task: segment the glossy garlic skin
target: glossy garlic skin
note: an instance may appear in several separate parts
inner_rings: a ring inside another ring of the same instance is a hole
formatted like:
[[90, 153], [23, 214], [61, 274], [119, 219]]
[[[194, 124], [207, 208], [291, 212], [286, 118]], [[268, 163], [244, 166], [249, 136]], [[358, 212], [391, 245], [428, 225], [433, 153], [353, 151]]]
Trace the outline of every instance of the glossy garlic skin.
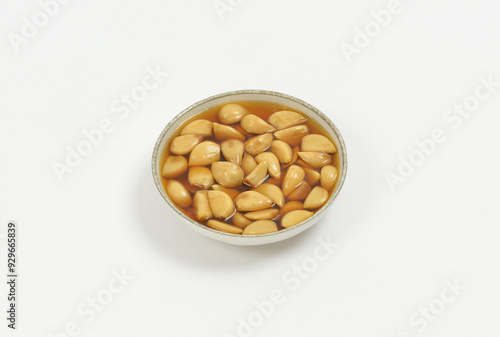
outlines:
[[261, 235], [292, 227], [309, 218], [327, 202], [333, 192], [338, 176], [335, 145], [320, 127], [301, 113], [277, 105], [265, 103], [235, 102], [211, 109], [197, 118], [187, 121], [169, 141], [162, 167], [163, 185], [168, 196], [182, 212], [198, 222], [218, 231], [240, 235]]

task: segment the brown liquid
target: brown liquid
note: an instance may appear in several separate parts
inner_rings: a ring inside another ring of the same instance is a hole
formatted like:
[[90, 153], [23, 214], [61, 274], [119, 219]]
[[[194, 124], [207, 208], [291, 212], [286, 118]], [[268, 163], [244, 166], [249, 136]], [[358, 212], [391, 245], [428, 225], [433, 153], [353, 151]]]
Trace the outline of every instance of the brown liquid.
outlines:
[[[288, 107], [276, 104], [266, 102], [246, 101], [234, 101], [233, 103], [238, 104], [248, 109], [250, 113], [255, 115], [267, 121], [270, 115], [278, 111], [284, 110], [293, 111], [307, 117], [304, 113]], [[166, 145], [161, 157], [161, 163], [160, 167], [163, 167], [164, 162], [170, 154], [169, 152], [171, 140], [179, 135], [181, 131], [186, 125], [195, 120], [204, 119], [222, 124], [218, 118], [218, 113], [221, 107], [229, 103], [227, 103], [211, 108], [189, 119], [180, 127], [176, 131]], [[326, 131], [316, 122], [309, 118], [304, 124], [308, 126], [310, 134], [320, 134], [332, 140]], [[184, 174], [175, 179], [183, 184], [191, 194], [192, 198], [199, 188], [191, 186], [188, 181], [189, 168]], [[190, 218], [199, 223], [206, 225], [208, 221], [199, 221], [196, 217], [196, 210], [192, 205], [185, 208], [176, 205], [178, 209]], [[242, 185], [233, 189], [243, 192], [253, 189], [250, 186]], [[335, 153], [333, 156], [333, 161], [332, 165], [339, 169], [338, 155]], [[212, 141], [220, 145], [220, 142], [213, 136], [209, 137], [204, 137], [202, 141]], [[280, 224], [281, 220], [281, 214], [274, 220], [278, 226], [279, 230], [283, 229]], [[230, 224], [233, 224], [231, 218], [225, 220], [213, 218], [216, 220]], [[168, 179], [162, 178], [162, 186], [166, 192], [166, 184]], [[258, 135], [243, 133], [248, 139]], [[287, 164], [281, 164], [282, 170], [281, 176], [284, 176], [286, 169], [282, 169]], [[275, 179], [269, 178], [263, 183], [267, 183], [271, 179], [272, 183]], [[335, 190], [336, 184], [330, 192], [330, 196]], [[280, 209], [276, 204], [272, 208]], [[188, 160], [189, 154], [183, 156]], [[285, 196], [285, 204], [289, 201]], [[229, 125], [233, 127], [239, 123]], [[224, 159], [221, 152], [221, 160], [225, 160]], [[319, 183], [315, 185], [311, 185], [313, 189]], [[311, 211], [315, 213], [318, 209]], [[320, 168], [315, 170], [320, 172]]]

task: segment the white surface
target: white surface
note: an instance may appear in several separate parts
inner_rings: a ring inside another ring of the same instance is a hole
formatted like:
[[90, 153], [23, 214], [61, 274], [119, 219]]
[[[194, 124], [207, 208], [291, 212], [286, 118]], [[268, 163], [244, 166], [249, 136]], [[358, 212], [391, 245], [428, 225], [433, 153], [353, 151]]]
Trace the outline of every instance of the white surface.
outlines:
[[[387, 1], [243, 1], [221, 21], [210, 1], [71, 1], [15, 54], [6, 34], [21, 31], [22, 19], [40, 10], [36, 1], [2, 1], [1, 5], [0, 126], [0, 215], [4, 232], [7, 219], [17, 220], [20, 230], [19, 330], [7, 331], [2, 317], [1, 336], [44, 336], [61, 331], [73, 320], [80, 328], [78, 336], [223, 336], [224, 332], [235, 334], [239, 317], [245, 318], [255, 310], [252, 302], [269, 298], [271, 290], [282, 291], [286, 298], [251, 336], [492, 336], [500, 334], [500, 254], [499, 203], [500, 89], [456, 129], [443, 120], [443, 112], [475, 92], [479, 76], [492, 75], [500, 81], [500, 39], [497, 1], [403, 1], [403, 11], [348, 65], [339, 44], [352, 41], [356, 28], [371, 22], [370, 11], [387, 8]], [[235, 247], [204, 238], [178, 223], [155, 189], [150, 172], [150, 157], [157, 135], [175, 114], [198, 100], [223, 91], [247, 88], [268, 89], [287, 93], [307, 101], [327, 113], [341, 131], [348, 147], [349, 169], [347, 182], [333, 208], [319, 225], [286, 242], [262, 247]], [[83, 139], [82, 130], [95, 128], [103, 118], [111, 119], [117, 128], [60, 183], [50, 165], [64, 160], [67, 146], [73, 147]], [[416, 148], [414, 140], [429, 137], [436, 126], [445, 129], [448, 139], [393, 193], [384, 177], [386, 171], [396, 172], [400, 156], [407, 158]], [[158, 64], [171, 75], [122, 121], [109, 107], [115, 100], [141, 82], [148, 67]], [[89, 324], [75, 310], [88, 297], [95, 297], [123, 267], [136, 277]], [[312, 254], [319, 240], [331, 236], [340, 246], [294, 291], [280, 277]], [[408, 320], [414, 312], [437, 301], [446, 281], [456, 279], [467, 287], [421, 334]], [[6, 305], [4, 281], [0, 287], [2, 313]]]

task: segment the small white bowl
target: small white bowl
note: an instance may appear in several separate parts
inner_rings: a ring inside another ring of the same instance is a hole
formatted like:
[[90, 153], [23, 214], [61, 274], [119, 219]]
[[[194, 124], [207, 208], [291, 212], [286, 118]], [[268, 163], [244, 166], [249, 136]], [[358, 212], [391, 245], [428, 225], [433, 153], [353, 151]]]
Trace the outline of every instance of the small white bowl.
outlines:
[[[327, 208], [331, 206], [341, 189], [346, 176], [347, 166], [346, 148], [342, 136], [334, 124], [320, 111], [306, 102], [291, 96], [281, 93], [262, 90], [240, 90], [219, 94], [205, 99], [190, 106], [179, 114], [164, 128], [155, 145], [152, 158], [152, 173], [156, 187], [175, 215], [186, 225], [201, 234], [213, 239], [236, 245], [261, 245], [281, 241], [292, 237], [309, 228], [320, 220], [325, 214]], [[286, 106], [301, 112], [316, 122], [326, 130], [336, 145], [339, 167], [339, 176], [334, 192], [325, 205], [306, 220], [290, 228], [277, 231], [273, 233], [252, 236], [231, 234], [215, 230], [199, 223], [184, 215], [169, 198], [163, 188], [161, 181], [161, 156], [169, 140], [176, 130], [186, 121], [192, 117], [213, 107], [234, 101], [252, 101], [267, 102]]]

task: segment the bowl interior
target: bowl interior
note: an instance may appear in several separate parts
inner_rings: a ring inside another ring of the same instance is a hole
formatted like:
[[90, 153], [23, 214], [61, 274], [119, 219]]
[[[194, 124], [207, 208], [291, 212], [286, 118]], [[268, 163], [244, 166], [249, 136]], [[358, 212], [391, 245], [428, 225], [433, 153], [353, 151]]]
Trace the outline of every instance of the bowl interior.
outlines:
[[[192, 226], [197, 231], [212, 238], [230, 243], [248, 245], [261, 244], [279, 241], [295, 235], [299, 233], [318, 221], [325, 209], [333, 202], [340, 190], [345, 179], [347, 166], [345, 145], [340, 133], [333, 123], [321, 112], [309, 104], [291, 96], [275, 92], [256, 90], [243, 90], [220, 94], [203, 100], [194, 104], [183, 111], [172, 120], [165, 128], [160, 135], [154, 149], [152, 161], [152, 168], [154, 180], [159, 192], [176, 214]], [[161, 181], [161, 174], [162, 154], [171, 137], [182, 124], [194, 116], [205, 111], [209, 108], [234, 101], [252, 101], [267, 102], [286, 106], [301, 112], [319, 124], [329, 135], [337, 148], [336, 154], [339, 172], [339, 177], [332, 195], [326, 204], [309, 219], [295, 226], [272, 233], [252, 236], [244, 236], [217, 231], [196, 222], [183, 214], [172, 202], [163, 189]]]

